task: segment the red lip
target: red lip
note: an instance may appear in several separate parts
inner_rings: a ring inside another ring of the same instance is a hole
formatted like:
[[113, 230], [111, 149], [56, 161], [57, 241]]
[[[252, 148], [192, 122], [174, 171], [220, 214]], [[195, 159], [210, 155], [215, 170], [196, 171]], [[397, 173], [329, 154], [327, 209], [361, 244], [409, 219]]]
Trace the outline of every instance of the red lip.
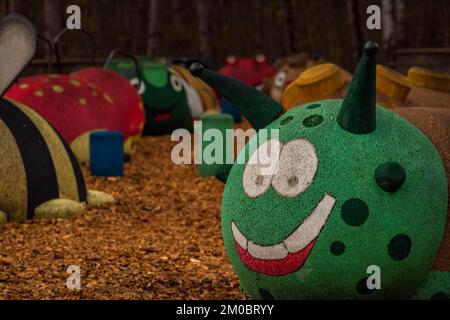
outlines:
[[276, 276], [281, 276], [289, 274], [294, 272], [298, 270], [302, 267], [309, 255], [315, 243], [315, 239], [301, 250], [295, 253], [289, 253], [286, 258], [280, 259], [269, 260], [263, 259], [259, 259], [252, 256], [245, 250], [235, 241], [235, 246], [239, 256], [241, 260], [250, 270], [267, 275]]
[[155, 121], [161, 122], [170, 120], [171, 116], [170, 114], [159, 114], [155, 116]]

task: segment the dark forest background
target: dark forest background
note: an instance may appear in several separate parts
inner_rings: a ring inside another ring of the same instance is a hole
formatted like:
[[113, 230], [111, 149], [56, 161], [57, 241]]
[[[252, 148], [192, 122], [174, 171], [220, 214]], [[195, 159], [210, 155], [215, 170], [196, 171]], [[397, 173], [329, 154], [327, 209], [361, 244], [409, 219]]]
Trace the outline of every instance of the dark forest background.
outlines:
[[[381, 45], [380, 62], [388, 62], [394, 59], [395, 50], [401, 48], [441, 48], [450, 46], [450, 0], [288, 0], [78, 0], [0, 0], [0, 13], [16, 12], [24, 14], [36, 23], [40, 33], [51, 38], [65, 25], [67, 5], [78, 4], [82, 11], [82, 27], [92, 32], [95, 36], [97, 44], [97, 56], [104, 58], [112, 48], [121, 47], [138, 54], [146, 54], [156, 57], [208, 57], [220, 64], [227, 55], [251, 56], [263, 52], [270, 61], [294, 53], [304, 51], [321, 54], [326, 58], [347, 68], [352, 69], [358, 58], [365, 40], [376, 39]], [[78, 34], [70, 34], [70, 45], [64, 45], [64, 56], [69, 57], [87, 58], [89, 50], [87, 40]], [[382, 31], [371, 31], [366, 29], [366, 7], [372, 3], [383, 7]], [[42, 44], [38, 56], [45, 57], [45, 51]]]

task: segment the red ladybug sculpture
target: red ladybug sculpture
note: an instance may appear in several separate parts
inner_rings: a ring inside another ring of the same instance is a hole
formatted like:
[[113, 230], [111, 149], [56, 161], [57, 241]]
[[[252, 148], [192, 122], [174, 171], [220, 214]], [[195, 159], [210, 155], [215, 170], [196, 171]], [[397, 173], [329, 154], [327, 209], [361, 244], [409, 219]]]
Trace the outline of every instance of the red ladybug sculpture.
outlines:
[[[43, 74], [21, 79], [8, 90], [6, 97], [27, 105], [37, 112], [55, 127], [69, 144], [80, 162], [89, 162], [89, 137], [92, 132], [105, 130], [122, 132], [124, 136], [124, 148], [125, 154], [130, 154], [134, 143], [141, 135], [145, 122], [145, 114], [141, 100], [135, 88], [129, 83], [127, 79], [115, 72], [101, 68], [89, 68], [78, 71], [71, 75], [55, 74]], [[59, 39], [67, 30], [63, 30], [55, 39], [55, 50], [57, 57], [57, 61], [60, 61], [57, 43]]]

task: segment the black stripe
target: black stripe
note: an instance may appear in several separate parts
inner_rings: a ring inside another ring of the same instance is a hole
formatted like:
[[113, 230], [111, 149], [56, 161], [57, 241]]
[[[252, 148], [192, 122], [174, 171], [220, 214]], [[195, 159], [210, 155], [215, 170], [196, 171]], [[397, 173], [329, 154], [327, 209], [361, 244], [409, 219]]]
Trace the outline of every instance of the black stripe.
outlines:
[[8, 101], [2, 99], [0, 102], [0, 118], [9, 129], [14, 137], [22, 158], [26, 176], [27, 184], [27, 195], [28, 199], [27, 218], [32, 219], [34, 215], [34, 209], [44, 202], [54, 199], [59, 198], [59, 191], [56, 172], [49, 149], [44, 139], [39, 130], [27, 115], [21, 110]]
[[80, 202], [87, 202], [87, 192], [86, 185], [84, 179], [84, 177], [77, 159], [73, 153], [72, 149], [70, 147], [65, 140], [56, 129], [52, 126], [53, 129], [59, 138], [61, 142], [64, 146], [67, 153], [70, 159], [73, 170], [76, 180], [78, 192], [78, 195]]

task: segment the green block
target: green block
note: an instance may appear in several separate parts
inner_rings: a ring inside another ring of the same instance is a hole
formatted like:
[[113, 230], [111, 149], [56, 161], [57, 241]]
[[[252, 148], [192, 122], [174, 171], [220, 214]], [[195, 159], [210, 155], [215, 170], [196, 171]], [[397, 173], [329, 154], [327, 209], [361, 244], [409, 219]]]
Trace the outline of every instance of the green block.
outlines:
[[[200, 162], [198, 167], [199, 171], [199, 175], [205, 177], [210, 176], [214, 176], [219, 167], [226, 163], [227, 156], [232, 159], [234, 155], [232, 149], [227, 153], [226, 134], [226, 130], [235, 128], [234, 127], [233, 117], [228, 114], [205, 114], [200, 117], [201, 125], [197, 133], [199, 137], [198, 153], [197, 157]], [[209, 159], [208, 155], [212, 155], [213, 159]], [[222, 138], [220, 142], [217, 138], [219, 136]], [[234, 139], [231, 144], [232, 146], [234, 143]]]

